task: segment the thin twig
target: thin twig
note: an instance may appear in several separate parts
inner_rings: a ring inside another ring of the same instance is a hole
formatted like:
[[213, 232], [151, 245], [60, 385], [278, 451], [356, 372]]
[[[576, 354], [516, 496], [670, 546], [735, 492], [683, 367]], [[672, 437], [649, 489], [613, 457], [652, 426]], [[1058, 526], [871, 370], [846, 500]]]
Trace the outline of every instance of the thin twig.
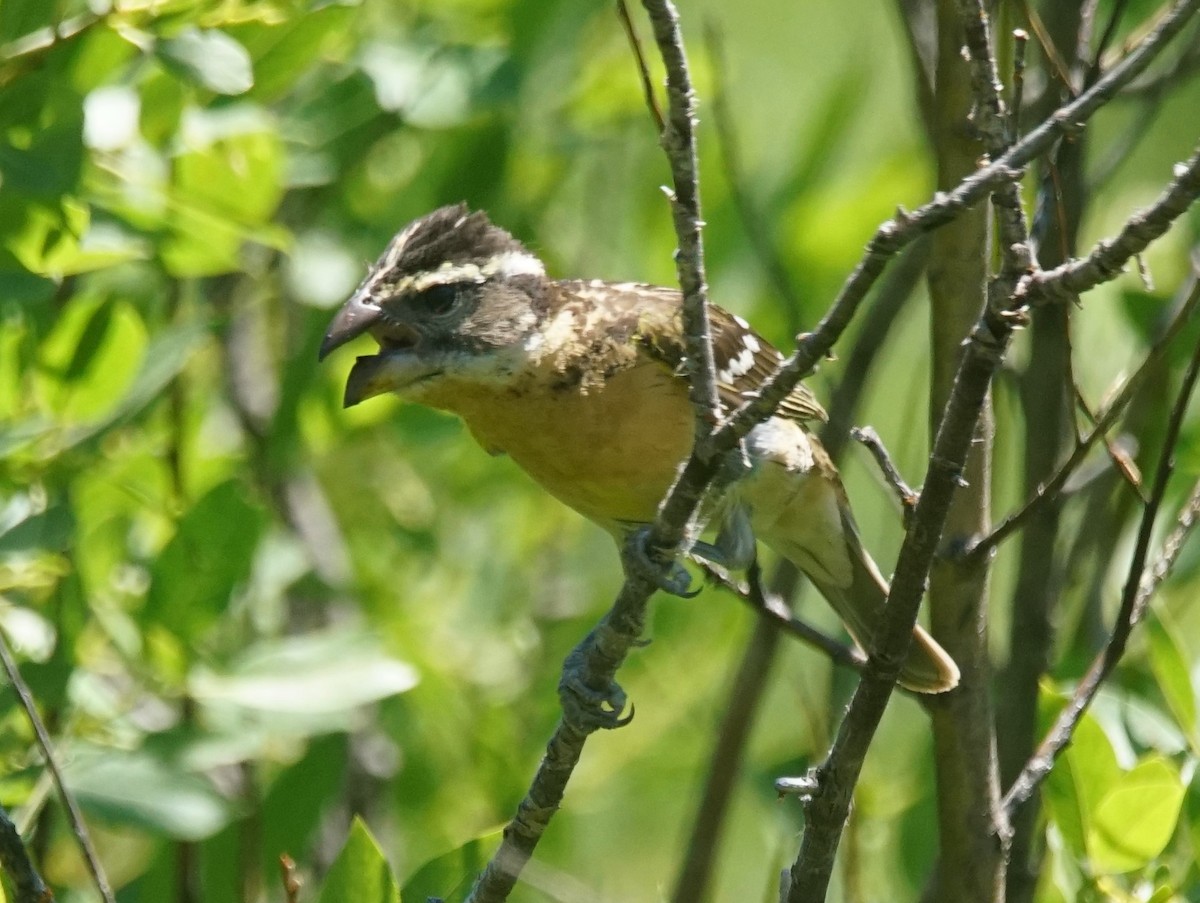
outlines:
[[0, 630], [0, 662], [32, 727], [46, 766], [51, 774], [67, 815], [68, 822], [84, 857], [85, 863], [96, 887], [105, 903], [115, 903], [113, 894], [92, 842], [81, 812], [73, 795], [67, 786], [55, 753], [51, 739], [38, 712], [31, 693], [20, 672], [4, 634]]
[[[668, 113], [660, 140], [672, 168], [674, 188], [670, 198], [679, 247], [676, 262], [683, 298], [683, 319], [689, 367], [689, 394], [696, 412], [696, 441], [693, 453], [666, 497], [649, 532], [636, 532], [624, 548], [625, 581], [609, 612], [567, 658], [559, 693], [594, 692], [598, 697], [620, 701], [622, 697], [614, 682], [615, 673], [643, 634], [648, 601], [668, 567], [688, 545], [695, 514], [720, 462], [707, 452], [707, 437], [719, 413], [707, 310], [694, 123], [694, 98], [677, 13], [669, 0], [644, 0], [668, 75]], [[564, 714], [550, 740], [542, 762], [513, 820], [505, 828], [502, 843], [479, 877], [467, 898], [472, 903], [494, 903], [507, 898], [559, 805], [589, 735], [602, 727], [617, 727], [626, 722], [617, 711], [611, 720], [582, 717], [578, 710], [564, 705]], [[646, 553], [664, 572], [652, 572], [646, 568]]]
[[[1139, 498], [1143, 504], [1148, 501], [1142, 486], [1141, 476], [1136, 465], [1127, 452], [1119, 446], [1106, 432], [1102, 438], [1102, 443], [1109, 459], [1121, 478]], [[1078, 383], [1071, 382], [1076, 405], [1094, 428], [1097, 420], [1096, 414], [1091, 408]]]
[[13, 882], [15, 893], [15, 903], [51, 903], [53, 896], [34, 866], [27, 850], [16, 827], [4, 809], [0, 807], [0, 864]]
[[1010, 132], [1015, 138], [1020, 136], [1020, 117], [1022, 109], [1024, 90], [1024, 76], [1026, 65], [1026, 54], [1029, 37], [1028, 32], [1020, 28], [1013, 30], [1014, 52], [1012, 82], [1012, 97], [1010, 105]]
[[637, 67], [646, 105], [656, 128], [656, 133], [661, 135], [665, 128], [663, 116], [654, 89], [653, 82], [643, 50], [641, 42], [633, 23], [625, 0], [617, 0], [616, 6], [618, 17], [629, 42]]
[[983, 537], [963, 553], [971, 558], [988, 555], [1005, 540], [1019, 530], [1033, 514], [1057, 495], [1070, 477], [1086, 458], [1088, 453], [1115, 423], [1148, 374], [1161, 360], [1170, 344], [1184, 328], [1200, 302], [1200, 279], [1193, 275], [1192, 288], [1178, 314], [1152, 347], [1135, 372], [1125, 380], [1101, 414], [1097, 417], [1095, 427], [1078, 443], [1070, 456], [1055, 473], [1019, 510], [1006, 516], [987, 536]]
[[1105, 680], [1120, 660], [1132, 631], [1143, 615], [1149, 598], [1169, 572], [1200, 511], [1200, 483], [1194, 488], [1157, 560], [1147, 568], [1146, 563], [1156, 518], [1163, 501], [1173, 468], [1173, 456], [1177, 448], [1184, 418], [1200, 369], [1200, 347], [1198, 343], [1191, 359], [1168, 421], [1167, 432], [1159, 458], [1149, 502], [1144, 509], [1117, 619], [1106, 645], [1096, 657], [1068, 703], [1039, 747], [1005, 795], [1002, 806], [1010, 814], [1023, 803], [1049, 773], [1055, 761], [1070, 741], [1079, 722]]
[[1042, 50], [1051, 69], [1067, 93], [1072, 96], [1076, 93], [1071, 83], [1070, 74], [1070, 68], [1060, 55], [1052, 38], [1036, 8], [1026, 0], [1021, 0], [1022, 8], [1026, 18]]
[[741, 581], [732, 576], [727, 570], [710, 562], [697, 562], [709, 579], [745, 603], [761, 617], [769, 622], [778, 630], [825, 654], [832, 662], [861, 672], [866, 664], [866, 656], [858, 648], [839, 641], [795, 616], [782, 598], [766, 591], [754, 568], [750, 570], [747, 581]]
[[855, 427], [851, 432], [853, 438], [865, 446], [872, 455], [887, 483], [896, 495], [904, 512], [906, 522], [920, 495], [906, 483], [879, 436], [872, 427]]
[[1120, 21], [1128, 4], [1128, 0], [1115, 0], [1105, 27], [1098, 42], [1094, 56], [1087, 73], [1085, 84], [1089, 84], [1094, 81], [1101, 71], [1104, 56], [1115, 34]]
[[1056, 111], [1003, 154], [967, 178], [952, 191], [940, 194], [914, 212], [899, 211], [895, 217], [881, 225], [868, 243], [863, 257], [846, 281], [824, 318], [812, 332], [798, 337], [797, 349], [765, 384], [722, 424], [711, 439], [714, 454], [730, 451], [747, 432], [764, 419], [812, 368], [823, 358], [852, 319], [860, 303], [893, 256], [919, 236], [949, 222], [993, 192], [998, 185], [1016, 180], [1024, 166], [1048, 150], [1063, 135], [1074, 131], [1140, 73], [1184, 27], [1200, 7], [1200, 0], [1180, 0], [1139, 45], [1086, 91]]
[[1183, 215], [1200, 194], [1200, 144], [1188, 161], [1175, 167], [1175, 176], [1153, 204], [1130, 217], [1116, 238], [1099, 242], [1086, 257], [1068, 262], [1049, 270], [1034, 272], [1025, 277], [1017, 289], [1018, 296], [1028, 305], [1072, 301], [1080, 294], [1103, 282], [1111, 281], [1121, 275], [1128, 262], [1164, 233], [1176, 219]]

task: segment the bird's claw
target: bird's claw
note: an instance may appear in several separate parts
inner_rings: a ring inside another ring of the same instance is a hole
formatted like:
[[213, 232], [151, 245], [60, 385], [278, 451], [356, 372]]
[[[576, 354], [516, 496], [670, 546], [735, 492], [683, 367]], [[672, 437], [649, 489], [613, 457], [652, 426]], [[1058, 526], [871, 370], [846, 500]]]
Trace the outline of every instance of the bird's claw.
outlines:
[[654, 583], [657, 588], [672, 595], [690, 599], [700, 594], [702, 588], [692, 589], [692, 576], [678, 561], [674, 561], [667, 567], [654, 559], [647, 546], [649, 528], [642, 527], [632, 534], [623, 549], [626, 567]]
[[565, 721], [585, 731], [611, 730], [626, 726], [634, 718], [634, 708], [630, 704], [628, 714], [623, 714], [628, 701], [625, 691], [614, 681], [610, 681], [607, 687], [599, 690], [588, 684], [575, 668], [568, 667], [559, 685], [559, 695]]

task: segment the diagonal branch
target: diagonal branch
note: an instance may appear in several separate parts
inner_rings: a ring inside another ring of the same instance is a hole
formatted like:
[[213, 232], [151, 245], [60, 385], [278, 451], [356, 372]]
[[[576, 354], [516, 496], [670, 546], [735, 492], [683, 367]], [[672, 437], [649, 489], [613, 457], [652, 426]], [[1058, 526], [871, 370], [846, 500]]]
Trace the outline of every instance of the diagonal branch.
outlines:
[[1200, 512], [1200, 483], [1195, 487], [1178, 517], [1176, 526], [1165, 542], [1159, 557], [1147, 568], [1146, 563], [1154, 527], [1174, 466], [1173, 457], [1178, 446], [1183, 421], [1200, 369], [1200, 347], [1199, 343], [1193, 354], [1171, 413], [1149, 501], [1144, 509], [1116, 623], [1104, 648], [1095, 658], [1068, 704], [1060, 714], [1035, 754], [1026, 764], [1004, 797], [1003, 806], [1010, 813], [1027, 800], [1051, 769], [1057, 758], [1070, 741], [1078, 724], [1105, 680], [1119, 662], [1133, 629], [1143, 616], [1148, 600], [1171, 569]]
[[964, 554], [973, 558], [990, 555], [992, 551], [1021, 528], [1038, 511], [1059, 493], [1093, 448], [1113, 426], [1151, 370], [1160, 362], [1169, 346], [1182, 331], [1200, 303], [1200, 279], [1194, 274], [1192, 287], [1181, 309], [1148, 353], [1136, 371], [1128, 377], [1096, 420], [1091, 431], [1077, 444], [1073, 452], [1059, 468], [1019, 510], [1008, 515], [986, 536], [974, 543]]
[[[668, 74], [668, 110], [661, 142], [671, 165], [675, 187], [670, 197], [678, 241], [677, 268], [684, 299], [683, 318], [690, 374], [690, 396], [696, 411], [696, 446], [681, 476], [671, 488], [648, 535], [635, 533], [626, 550], [626, 578], [610, 611], [568, 657], [563, 680], [573, 670], [582, 686], [607, 699], [622, 699], [614, 683], [615, 673], [643, 634], [648, 600], [662, 581], [661, 572], [646, 566], [644, 553], [649, 550], [665, 571], [686, 545], [693, 518], [717, 469], [716, 458], [702, 456], [719, 411], [708, 319], [699, 198], [697, 153], [694, 132], [694, 98], [677, 13], [669, 0], [644, 0]], [[547, 752], [513, 820], [505, 827], [502, 843], [479, 877], [468, 898], [473, 903], [492, 903], [506, 899], [562, 800], [567, 785], [589, 735], [602, 727], [617, 727], [625, 722], [617, 711], [610, 722], [580, 718], [565, 711], [548, 744]]]
[[[1027, 260], [1009, 243], [1000, 277], [989, 285], [989, 302], [966, 343], [950, 396], [936, 434], [923, 491], [901, 549], [883, 619], [876, 629], [871, 659], [826, 761], [816, 770], [814, 790], [806, 811], [807, 826], [799, 855], [790, 872], [788, 903], [817, 903], [824, 899], [857, 775], [887, 703], [908, 646], [927, 577], [955, 491], [963, 472], [992, 380], [1006, 352], [1026, 299], [1020, 289], [1041, 274], [1019, 275]], [[760, 398], [742, 408], [722, 431], [755, 414], [755, 407], [772, 399], [779, 388], [816, 361], [805, 356], [821, 348], [823, 328], [852, 313], [860, 283], [874, 278], [873, 267], [881, 269], [892, 242], [903, 242], [916, 219], [923, 226], [945, 214], [937, 206], [944, 203], [970, 204], [1011, 178], [1001, 178], [996, 174], [1025, 164], [1070, 126], [1075, 128], [1148, 63], [1170, 36], [1176, 35], [1200, 4], [1182, 1], [1134, 51], [1092, 87], [954, 190], [900, 223], [885, 224], [876, 235], [868, 254], [815, 334], [801, 341], [796, 353], [781, 368], [775, 384], [766, 386]], [[1014, 209], [999, 211], [1003, 238], [1020, 238], [1023, 231]], [[970, 38], [974, 16], [984, 19], [980, 0], [962, 0]], [[997, 82], [993, 71], [982, 76], [976, 70], [976, 91], [991, 92]], [[1126, 230], [1149, 241], [1166, 229], [1141, 226]], [[1003, 109], [989, 97], [981, 97], [981, 114], [997, 116]], [[1110, 265], [1083, 271], [1101, 281], [1118, 273]], [[989, 57], [984, 46], [971, 51], [978, 66]], [[984, 130], [994, 148], [1004, 136], [1000, 130], [989, 134], [986, 122]], [[1176, 200], [1178, 183], [1189, 180], [1181, 172], [1167, 194]], [[1132, 239], [1119, 244], [1123, 252], [1136, 244]], [[1007, 809], [996, 814], [1004, 821]]]
[[759, 392], [723, 422], [711, 439], [715, 452], [728, 451], [755, 425], [762, 421], [831, 348], [891, 258], [920, 235], [945, 224], [992, 193], [999, 184], [1016, 180], [1022, 168], [1048, 150], [1060, 137], [1078, 130], [1092, 115], [1142, 72], [1200, 9], [1200, 0], [1180, 0], [1137, 47], [1086, 91], [1054, 113], [1004, 153], [973, 174], [951, 192], [940, 194], [911, 214], [901, 210], [896, 217], [882, 224], [868, 243], [863, 258], [846, 281], [827, 314], [812, 332], [798, 337], [797, 348]]
[[52, 894], [35, 868], [18, 830], [5, 811], [0, 807], [0, 864], [11, 879], [15, 892], [14, 903], [52, 903]]
[[1129, 261], [1167, 231], [1171, 224], [1187, 210], [1200, 194], [1200, 144], [1187, 162], [1176, 166], [1173, 180], [1153, 204], [1130, 218], [1115, 239], [1099, 242], [1087, 257], [1065, 263], [1053, 269], [1030, 274], [1018, 289], [1018, 293], [1028, 305], [1073, 301], [1077, 296], [1103, 282], [1111, 281], [1121, 275]]
[[19, 670], [6, 638], [0, 632], [0, 662], [32, 727], [47, 769], [50, 773], [66, 812], [69, 825], [83, 856], [85, 864], [102, 899], [107, 903], [114, 903], [114, 896], [102, 865], [97, 854], [76, 799], [67, 786], [49, 734], [38, 712], [30, 690]]

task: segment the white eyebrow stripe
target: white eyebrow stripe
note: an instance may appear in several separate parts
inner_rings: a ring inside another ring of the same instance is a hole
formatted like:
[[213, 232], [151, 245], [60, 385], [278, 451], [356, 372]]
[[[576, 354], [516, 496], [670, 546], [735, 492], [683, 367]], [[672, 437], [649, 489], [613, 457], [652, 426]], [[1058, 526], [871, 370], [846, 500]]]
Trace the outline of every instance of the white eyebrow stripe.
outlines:
[[520, 275], [545, 276], [544, 264], [536, 257], [526, 252], [506, 251], [491, 258], [482, 264], [445, 262], [435, 270], [404, 277], [395, 283], [394, 292], [420, 292], [437, 285], [465, 283], [482, 283], [492, 278], [508, 278]]

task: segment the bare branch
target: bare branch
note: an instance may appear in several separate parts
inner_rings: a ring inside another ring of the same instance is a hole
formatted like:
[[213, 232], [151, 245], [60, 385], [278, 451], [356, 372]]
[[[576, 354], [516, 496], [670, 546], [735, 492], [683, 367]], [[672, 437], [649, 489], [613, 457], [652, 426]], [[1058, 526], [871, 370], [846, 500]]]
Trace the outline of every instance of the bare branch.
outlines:
[[876, 431], [870, 426], [855, 428], [851, 431], [852, 437], [861, 443], [870, 451], [886, 481], [896, 495], [905, 514], [906, 522], [920, 494], [907, 485]]
[[53, 896], [34, 866], [16, 827], [4, 810], [0, 807], [0, 865], [12, 880], [15, 892], [15, 903], [51, 903]]
[[658, 134], [662, 134], [665, 129], [664, 119], [654, 90], [653, 83], [643, 51], [642, 45], [630, 16], [626, 0], [617, 0], [616, 7], [618, 16], [626, 35], [636, 62], [645, 100]]
[[[716, 456], [706, 455], [708, 437], [719, 413], [708, 318], [702, 244], [693, 93], [677, 13], [670, 0], [643, 0], [668, 74], [668, 113], [660, 140], [672, 168], [675, 188], [670, 197], [679, 248], [675, 258], [683, 297], [683, 318], [689, 366], [690, 397], [696, 412], [696, 443], [692, 454], [661, 506], [655, 523], [648, 532], [634, 533], [624, 550], [625, 581], [610, 611], [572, 652], [565, 663], [560, 693], [593, 692], [599, 699], [624, 701], [614, 682], [615, 673], [643, 633], [648, 600], [662, 581], [662, 574], [687, 545], [692, 519], [717, 469]], [[606, 724], [596, 718], [581, 719], [564, 706], [564, 714], [548, 744], [547, 752], [513, 820], [505, 827], [503, 841], [479, 877], [468, 898], [473, 903], [493, 903], [507, 898], [557, 808], [589, 734], [603, 727], [617, 727], [627, 722], [618, 710]]]
[[1174, 221], [1183, 214], [1200, 195], [1200, 145], [1186, 163], [1177, 165], [1174, 178], [1155, 202], [1129, 219], [1116, 238], [1098, 243], [1087, 257], [1065, 263], [1054, 269], [1032, 273], [1023, 280], [1016, 292], [1026, 304], [1034, 305], [1044, 303], [1073, 301], [1078, 295], [1104, 282], [1112, 281], [1122, 274], [1127, 263], [1167, 230]]
[[1191, 290], [1184, 304], [1168, 328], [1156, 342], [1137, 369], [1121, 386], [1104, 410], [1096, 419], [1095, 425], [1050, 479], [1017, 511], [1005, 517], [992, 531], [969, 548], [964, 554], [971, 557], [988, 555], [1001, 543], [1020, 529], [1034, 513], [1056, 496], [1086, 458], [1088, 453], [1115, 423], [1147, 375], [1161, 360], [1169, 346], [1182, 331], [1200, 303], [1200, 279], [1193, 275]]
[[1070, 741], [1078, 724], [1105, 680], [1119, 662], [1133, 629], [1143, 616], [1147, 602], [1172, 567], [1200, 512], [1200, 482], [1195, 486], [1158, 558], [1147, 567], [1146, 562], [1156, 517], [1165, 495], [1184, 418], [1200, 369], [1200, 348], [1197, 344], [1171, 412], [1149, 502], [1144, 509], [1116, 623], [1104, 648], [1096, 657], [1053, 726], [1004, 797], [1003, 806], [1010, 814], [1026, 800], [1049, 773], [1055, 761]]
[[0, 630], [0, 662], [32, 727], [46, 766], [54, 782], [67, 815], [68, 822], [83, 856], [85, 864], [102, 899], [107, 903], [115, 903], [114, 896], [96, 852], [77, 802], [67, 786], [49, 734], [38, 712], [30, 690], [19, 670], [6, 637]]
[[698, 562], [706, 574], [712, 581], [738, 598], [776, 629], [825, 654], [834, 663], [860, 671], [865, 667], [867, 659], [861, 651], [826, 634], [794, 615], [782, 598], [765, 590], [755, 568], [751, 568], [748, 581], [739, 581], [726, 570], [709, 562]]
[[798, 337], [797, 349], [762, 388], [720, 426], [711, 439], [715, 452], [729, 451], [756, 423], [761, 422], [830, 349], [854, 315], [860, 303], [893, 256], [921, 234], [945, 224], [985, 198], [1000, 184], [1018, 179], [1020, 169], [1049, 149], [1059, 137], [1080, 128], [1085, 121], [1142, 72], [1200, 8], [1200, 0], [1180, 0], [1132, 52], [1068, 105], [1063, 106], [1003, 154], [973, 174], [952, 191], [938, 196], [911, 214], [901, 210], [896, 217], [881, 225], [869, 242], [864, 255], [843, 286], [827, 314], [812, 332]]

